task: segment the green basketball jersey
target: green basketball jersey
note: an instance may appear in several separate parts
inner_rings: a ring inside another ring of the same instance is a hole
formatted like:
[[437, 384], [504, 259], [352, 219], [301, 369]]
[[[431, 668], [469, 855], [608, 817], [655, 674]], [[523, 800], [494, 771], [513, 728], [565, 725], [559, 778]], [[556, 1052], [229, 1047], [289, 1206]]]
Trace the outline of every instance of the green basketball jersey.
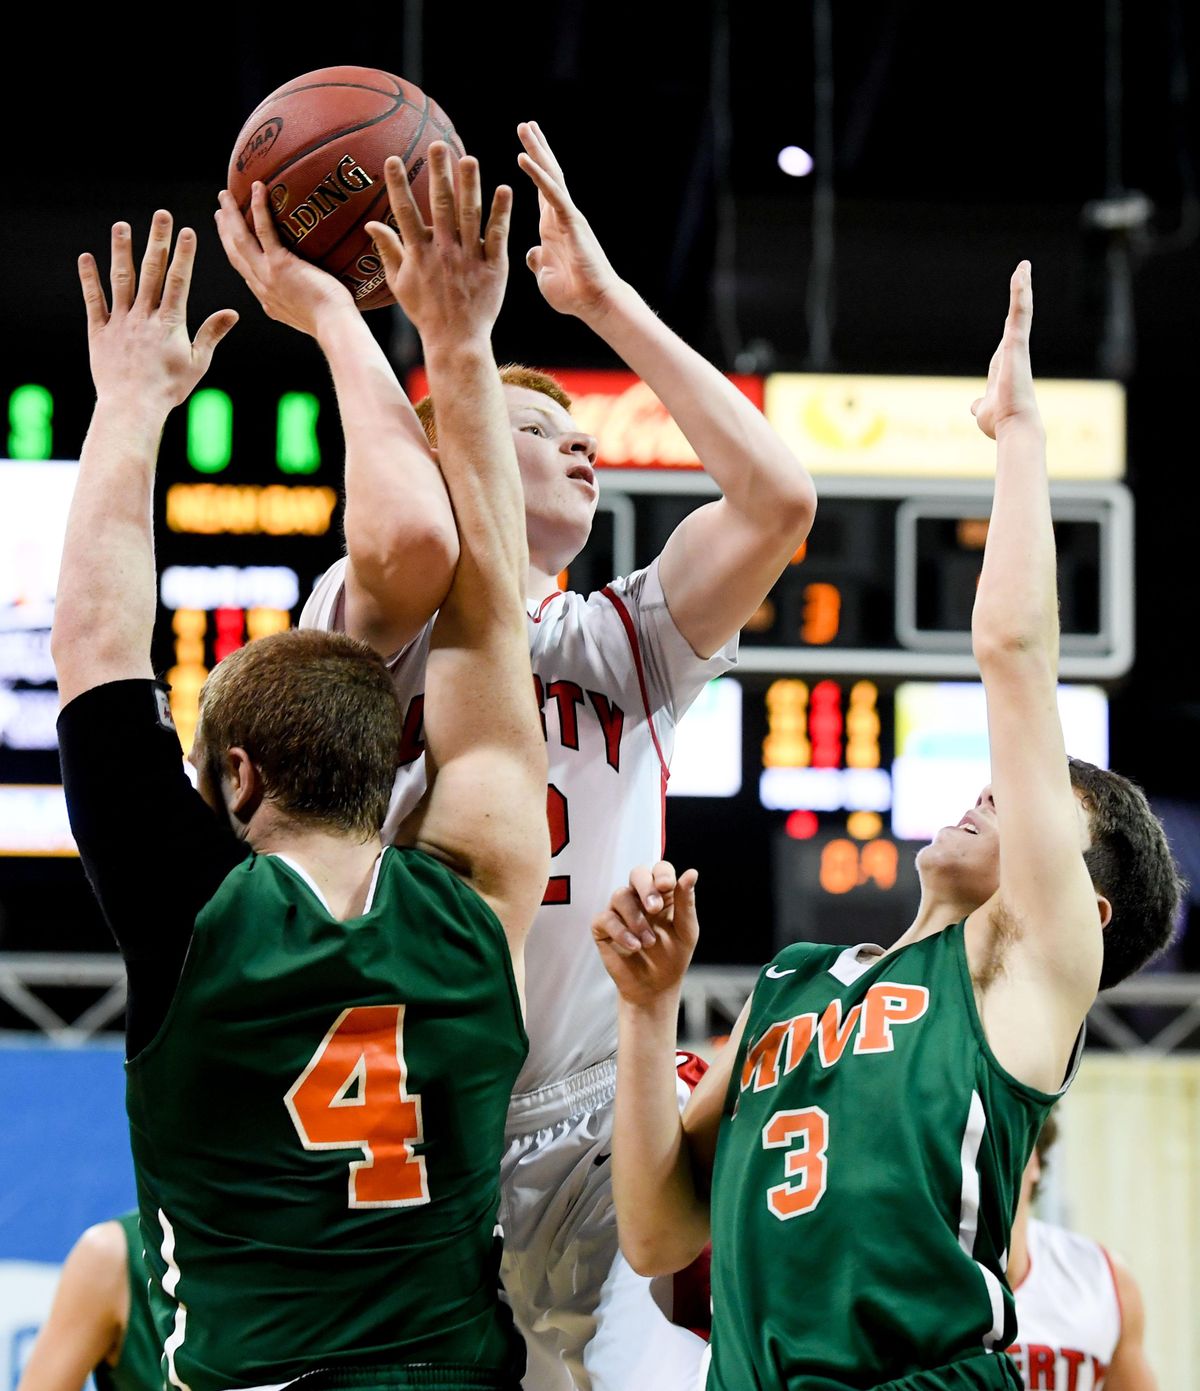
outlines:
[[161, 1343], [150, 1314], [147, 1286], [148, 1275], [143, 1256], [143, 1243], [139, 1226], [139, 1214], [135, 1209], [115, 1219], [123, 1229], [127, 1250], [127, 1274], [129, 1290], [129, 1313], [116, 1364], [102, 1362], [92, 1371], [98, 1391], [160, 1391], [163, 1381], [160, 1364]]
[[720, 1125], [712, 1190], [712, 1361], [707, 1391], [822, 1391], [875, 1387], [934, 1368], [947, 1368], [952, 1386], [1020, 1388], [1020, 1381], [1003, 1351], [1015, 1334], [1014, 1304], [1004, 1278], [1008, 1240], [1024, 1167], [1046, 1113], [1057, 1098], [1020, 1083], [1001, 1068], [990, 1050], [977, 1013], [961, 923], [883, 957], [809, 944], [788, 946], [759, 977]]
[[[504, 929], [486, 903], [445, 867], [419, 851], [388, 849], [381, 857], [365, 913], [345, 923], [333, 918], [304, 872], [280, 856], [252, 856], [229, 874], [199, 915], [183, 974], [162, 1030], [127, 1066], [127, 1101], [154, 1315], [162, 1342], [164, 1377], [171, 1385], [205, 1391], [283, 1383], [313, 1370], [423, 1366], [421, 1385], [498, 1385], [523, 1367], [524, 1348], [499, 1297], [498, 1174], [509, 1095], [528, 1046]], [[436, 1367], [464, 1369], [461, 1377], [436, 1378]]]

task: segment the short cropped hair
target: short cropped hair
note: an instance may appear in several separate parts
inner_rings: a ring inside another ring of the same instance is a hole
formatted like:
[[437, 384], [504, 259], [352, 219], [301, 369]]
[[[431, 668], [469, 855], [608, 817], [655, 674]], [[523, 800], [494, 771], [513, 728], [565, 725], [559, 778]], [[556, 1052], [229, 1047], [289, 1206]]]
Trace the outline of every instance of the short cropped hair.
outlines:
[[257, 639], [227, 655], [212, 671], [200, 693], [200, 755], [217, 785], [228, 748], [243, 747], [262, 777], [264, 793], [282, 812], [367, 839], [380, 831], [387, 812], [401, 743], [402, 716], [392, 682], [382, 658], [364, 643], [340, 633], [311, 630], [289, 630]]
[[[571, 398], [556, 380], [544, 372], [516, 363], [509, 363], [498, 368], [501, 383], [542, 392], [569, 412], [572, 403]], [[431, 444], [437, 447], [437, 431], [434, 404], [431, 396], [427, 395], [416, 403], [414, 408]]]
[[1069, 760], [1071, 783], [1080, 796], [1089, 821], [1091, 845], [1083, 856], [1094, 886], [1112, 905], [1112, 917], [1104, 933], [1104, 951], [1100, 989], [1106, 989], [1133, 974], [1170, 944], [1185, 885], [1179, 874], [1163, 826], [1153, 812], [1142, 790], [1122, 775], [1074, 758]]

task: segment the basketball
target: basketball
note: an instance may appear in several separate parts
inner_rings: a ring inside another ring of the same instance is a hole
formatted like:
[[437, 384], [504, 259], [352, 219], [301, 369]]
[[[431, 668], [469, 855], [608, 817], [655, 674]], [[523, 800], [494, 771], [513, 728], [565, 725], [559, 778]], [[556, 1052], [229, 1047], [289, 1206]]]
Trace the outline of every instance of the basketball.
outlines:
[[337, 276], [351, 291], [361, 310], [393, 304], [381, 262], [364, 227], [371, 219], [392, 222], [384, 175], [385, 158], [395, 154], [404, 160], [416, 202], [428, 222], [428, 146], [442, 139], [458, 158], [464, 153], [449, 117], [420, 88], [396, 75], [372, 68], [346, 66], [318, 69], [295, 78], [272, 92], [248, 117], [236, 139], [229, 164], [227, 188], [249, 220], [252, 182], [265, 184], [273, 218], [284, 244], [297, 254]]

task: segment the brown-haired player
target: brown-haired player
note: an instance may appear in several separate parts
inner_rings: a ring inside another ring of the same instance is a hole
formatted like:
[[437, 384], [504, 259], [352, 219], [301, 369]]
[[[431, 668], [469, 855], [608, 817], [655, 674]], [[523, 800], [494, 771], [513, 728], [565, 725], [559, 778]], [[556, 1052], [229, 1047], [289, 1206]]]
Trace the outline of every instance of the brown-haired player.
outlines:
[[381, 840], [403, 724], [388, 669], [369, 645], [340, 632], [275, 633], [226, 656], [203, 687], [195, 747], [199, 794], [187, 780], [164, 689], [149, 664], [156, 591], [151, 521], [155, 457], [164, 418], [196, 385], [233, 313], [214, 315], [191, 341], [185, 311], [196, 237], [183, 228], [171, 257], [171, 216], [156, 213], [139, 275], [135, 274], [128, 226], [114, 226], [109, 302], [91, 256], [80, 258], [96, 399], [67, 528], [51, 644], [63, 703], [58, 727], [68, 810], [85, 868], [126, 961], [129, 984], [126, 1097], [161, 1384], [196, 1391], [277, 1385], [513, 1391], [524, 1368], [524, 1349], [498, 1287], [498, 1169], [510, 1090], [527, 1052], [521, 997], [523, 943], [549, 868], [544, 822], [545, 748], [533, 698], [521, 591], [526, 567], [519, 478], [489, 338], [507, 281], [508, 188], [497, 190], [485, 229], [477, 163], [464, 158], [454, 176], [445, 145], [431, 148], [432, 228], [422, 222], [401, 176], [393, 190], [405, 251], [392, 286], [418, 330], [443, 400], [441, 467], [457, 516], [458, 558], [430, 640], [425, 730], [436, 772], [397, 849]]
[[[577, 317], [654, 390], [685, 434], [722, 495], [686, 516], [651, 563], [589, 595], [559, 592], [558, 576], [586, 544], [597, 504], [596, 441], [572, 420], [569, 399], [552, 379], [524, 368], [505, 370], [503, 391], [522, 479], [529, 562], [525, 593], [535, 689], [549, 748], [550, 878], [526, 949], [530, 1057], [515, 1085], [502, 1170], [505, 1286], [530, 1351], [526, 1388], [553, 1391], [574, 1385], [599, 1391], [693, 1388], [702, 1341], [670, 1324], [618, 1252], [609, 1165], [616, 1048], [616, 995], [590, 943], [590, 920], [634, 864], [662, 854], [666, 784], [677, 723], [707, 681], [734, 664], [736, 638], [808, 533], [816, 502], [808, 474], [758, 411], [724, 376], [672, 333], [612, 266], [568, 192], [565, 177], [539, 126], [519, 125], [520, 165], [538, 190], [541, 240], [526, 256], [544, 298], [555, 311]], [[323, 577], [305, 609], [301, 625], [348, 631], [370, 642], [386, 659], [406, 715], [405, 740], [388, 832], [419, 796], [425, 777], [421, 722], [430, 616], [442, 599], [456, 549], [453, 519], [436, 467], [450, 402], [436, 382], [418, 418], [347, 289], [281, 247], [261, 198], [255, 209], [256, 237], [226, 194], [217, 220], [229, 258], [270, 316], [314, 336], [329, 362], [346, 438], [346, 556]]]
[[712, 1241], [713, 1322], [708, 1390], [869, 1388], [890, 1391], [1022, 1390], [1008, 1349], [1017, 1330], [1005, 1265], [1023, 1172], [1046, 1114], [1071, 1080], [1096, 990], [1136, 970], [1170, 940], [1181, 886], [1164, 832], [1140, 792], [1120, 776], [1067, 760], [1057, 706], [1058, 622], [1055, 554], [1043, 433], [1029, 361], [1032, 297], [1029, 264], [1022, 262], [1011, 278], [1009, 312], [975, 420], [997, 446], [994, 499], [972, 620], [973, 648], [987, 699], [992, 782], [956, 824], [944, 827], [916, 857], [922, 895], [915, 920], [890, 947], [789, 945], [763, 970], [733, 1035], [698, 1085], [681, 1119], [674, 1097], [674, 1052], [680, 988], [697, 936], [694, 869], [678, 877], [669, 863], [638, 867], [593, 926], [600, 952], [621, 994], [614, 1176], [622, 1249], [647, 1274], [679, 1270]]
[[1054, 1111], [1043, 1124], [1023, 1176], [1009, 1250], [1007, 1277], [1016, 1299], [1017, 1339], [1009, 1348], [1027, 1391], [1129, 1391], [1157, 1391], [1157, 1380], [1148, 1362], [1144, 1343], [1145, 1313], [1140, 1286], [1129, 1267], [1096, 1241], [1059, 1225], [1039, 1220], [1033, 1214], [1033, 1204], [1059, 1130]]

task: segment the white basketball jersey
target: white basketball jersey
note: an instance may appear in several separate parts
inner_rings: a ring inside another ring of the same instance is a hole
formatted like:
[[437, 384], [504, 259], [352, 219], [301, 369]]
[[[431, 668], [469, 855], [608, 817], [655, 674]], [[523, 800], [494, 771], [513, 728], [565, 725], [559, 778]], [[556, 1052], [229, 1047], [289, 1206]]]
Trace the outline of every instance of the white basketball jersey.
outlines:
[[1101, 1386], [1121, 1334], [1121, 1307], [1109, 1256], [1098, 1243], [1064, 1228], [1033, 1219], [1029, 1223], [1027, 1241], [1030, 1263], [1026, 1277], [1014, 1291], [1017, 1317], [1017, 1342], [1009, 1349], [1029, 1391], [1093, 1391]]
[[[514, 1090], [525, 1093], [561, 1080], [612, 1055], [616, 1047], [616, 994], [591, 937], [591, 922], [635, 865], [657, 861], [663, 850], [666, 787], [676, 724], [707, 681], [734, 665], [736, 638], [709, 660], [699, 659], [671, 620], [654, 563], [591, 594], [556, 593], [529, 616], [532, 671], [548, 745], [549, 767], [548, 811], [553, 859], [546, 893], [525, 946], [525, 970], [529, 1056]], [[425, 791], [422, 716], [430, 625], [388, 663], [405, 716], [404, 749], [384, 833], [388, 840]], [[301, 614], [300, 627], [344, 630], [345, 558], [331, 567], [316, 585]]]

